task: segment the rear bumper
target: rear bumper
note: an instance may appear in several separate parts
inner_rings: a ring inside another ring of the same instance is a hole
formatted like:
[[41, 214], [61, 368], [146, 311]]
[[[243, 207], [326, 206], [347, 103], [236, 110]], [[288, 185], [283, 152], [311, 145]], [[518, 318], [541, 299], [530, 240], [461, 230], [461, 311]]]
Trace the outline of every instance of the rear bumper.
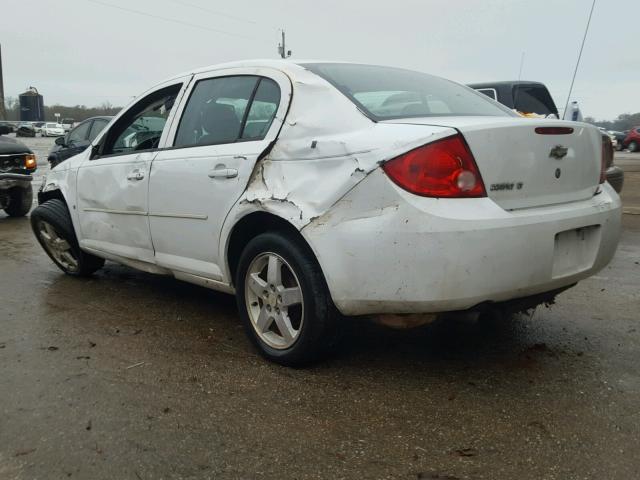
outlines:
[[315, 252], [325, 275], [333, 300], [340, 311], [347, 315], [386, 313], [432, 313], [467, 309], [486, 302], [503, 302], [564, 288], [593, 274], [608, 264], [615, 252], [619, 238], [621, 215], [620, 199], [609, 184], [604, 184], [602, 193], [581, 202], [508, 212], [489, 199], [439, 199], [416, 197], [391, 184], [381, 172], [375, 171], [324, 215], [301, 230]]

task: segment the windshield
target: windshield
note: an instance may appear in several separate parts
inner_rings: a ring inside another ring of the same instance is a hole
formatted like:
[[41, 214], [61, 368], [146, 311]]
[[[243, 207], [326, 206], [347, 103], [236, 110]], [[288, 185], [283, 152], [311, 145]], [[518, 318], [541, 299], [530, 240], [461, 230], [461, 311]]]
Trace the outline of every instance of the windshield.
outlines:
[[367, 65], [332, 63], [314, 63], [301, 65], [328, 81], [351, 100], [368, 116], [375, 121], [400, 118], [461, 116], [512, 116], [508, 110], [491, 101], [485, 96], [466, 87], [441, 78], [418, 72], [396, 68]]
[[46, 128], [58, 128], [59, 126], [58, 124], [54, 123], [47, 123], [46, 126]]

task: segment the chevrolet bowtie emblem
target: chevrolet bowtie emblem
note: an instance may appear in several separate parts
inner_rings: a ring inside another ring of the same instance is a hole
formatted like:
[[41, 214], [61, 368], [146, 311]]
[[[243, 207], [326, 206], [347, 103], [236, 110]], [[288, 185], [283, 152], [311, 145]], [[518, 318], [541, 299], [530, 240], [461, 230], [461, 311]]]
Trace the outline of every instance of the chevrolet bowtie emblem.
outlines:
[[560, 160], [566, 156], [568, 152], [568, 148], [561, 145], [557, 145], [551, 149], [549, 156], [556, 159]]

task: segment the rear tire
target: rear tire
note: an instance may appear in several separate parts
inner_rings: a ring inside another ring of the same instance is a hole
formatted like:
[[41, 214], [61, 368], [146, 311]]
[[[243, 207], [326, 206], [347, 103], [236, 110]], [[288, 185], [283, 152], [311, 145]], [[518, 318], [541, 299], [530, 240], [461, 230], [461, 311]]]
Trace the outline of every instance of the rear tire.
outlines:
[[631, 141], [628, 146], [628, 149], [630, 152], [634, 152], [638, 151], [638, 145], [635, 141]]
[[299, 239], [281, 232], [269, 232], [258, 235], [247, 244], [240, 258], [236, 274], [236, 298], [241, 318], [248, 336], [264, 357], [274, 362], [288, 366], [302, 366], [317, 360], [324, 355], [336, 344], [339, 337], [339, 315], [331, 299], [321, 268], [307, 246]]
[[4, 209], [7, 214], [12, 217], [18, 217], [25, 216], [30, 211], [33, 201], [33, 190], [29, 184], [28, 188], [15, 187], [9, 191], [9, 203]]
[[98, 257], [82, 251], [79, 246], [66, 204], [59, 199], [50, 199], [39, 206], [31, 213], [31, 224], [34, 234], [45, 251], [53, 261], [64, 273], [74, 276], [89, 276], [104, 265], [104, 259]]

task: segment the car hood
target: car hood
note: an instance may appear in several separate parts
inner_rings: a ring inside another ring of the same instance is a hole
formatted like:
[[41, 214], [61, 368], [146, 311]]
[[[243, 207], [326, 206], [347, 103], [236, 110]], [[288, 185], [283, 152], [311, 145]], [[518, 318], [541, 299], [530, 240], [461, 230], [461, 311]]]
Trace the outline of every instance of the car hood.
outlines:
[[33, 153], [27, 146], [20, 142], [12, 138], [0, 135], [0, 154], [12, 154], [29, 153]]

